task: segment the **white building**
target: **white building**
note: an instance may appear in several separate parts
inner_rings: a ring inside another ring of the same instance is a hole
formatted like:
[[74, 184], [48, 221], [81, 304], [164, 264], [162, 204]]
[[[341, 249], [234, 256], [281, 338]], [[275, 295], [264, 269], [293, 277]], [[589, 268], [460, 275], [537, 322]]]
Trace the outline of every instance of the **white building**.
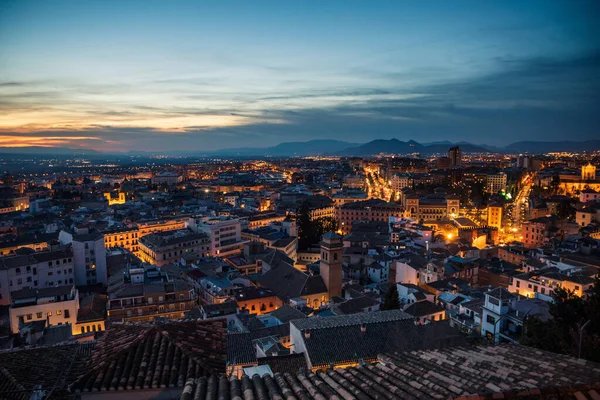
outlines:
[[392, 190], [396, 192], [400, 192], [401, 189], [408, 187], [408, 188], [412, 188], [413, 184], [413, 178], [407, 175], [402, 175], [394, 174], [391, 179], [390, 181]]
[[367, 270], [370, 281], [377, 283], [383, 283], [388, 281], [389, 273], [389, 263], [384, 263], [383, 265], [377, 261], [373, 261], [372, 263], [368, 265]]
[[209, 252], [211, 256], [215, 256], [224, 257], [234, 255], [241, 253], [243, 246], [247, 241], [241, 239], [241, 225], [239, 219], [225, 216], [211, 217], [192, 218], [188, 221], [188, 225], [193, 231], [205, 233], [210, 239], [210, 248]]
[[506, 190], [507, 186], [507, 177], [506, 173], [502, 172], [497, 174], [488, 174], [486, 180], [486, 191], [493, 194], [503, 190]]
[[75, 232], [60, 231], [59, 236], [59, 241], [63, 244], [72, 244], [75, 276], [75, 282], [76, 286], [90, 285], [98, 283], [107, 284], [107, 273], [106, 256], [104, 244], [104, 235], [97, 230], [85, 228], [75, 228]]
[[29, 323], [40, 321], [46, 321], [46, 326], [69, 324], [74, 325], [77, 321], [77, 316], [79, 308], [79, 298], [77, 289], [73, 286], [60, 286], [60, 287], [37, 289], [32, 289], [26, 288], [12, 293], [12, 301], [9, 311], [10, 324], [12, 333], [18, 333], [20, 329]]
[[548, 302], [537, 298], [527, 298], [512, 294], [503, 288], [497, 288], [485, 293], [485, 300], [482, 307], [481, 328], [481, 336], [485, 336], [491, 341], [495, 342], [504, 341], [518, 343], [522, 330], [526, 318], [535, 316], [543, 321], [550, 318]]
[[66, 246], [61, 248], [49, 251], [35, 252], [7, 256], [0, 258], [0, 305], [7, 305], [11, 303], [10, 292], [18, 291], [24, 288], [43, 288], [74, 284], [74, 273], [73, 252], [71, 246]]
[[182, 181], [182, 176], [174, 173], [168, 172], [164, 172], [159, 174], [155, 175], [151, 178], [151, 183], [154, 184], [158, 185], [165, 184], [171, 186], [171, 185], [175, 185], [180, 182]]

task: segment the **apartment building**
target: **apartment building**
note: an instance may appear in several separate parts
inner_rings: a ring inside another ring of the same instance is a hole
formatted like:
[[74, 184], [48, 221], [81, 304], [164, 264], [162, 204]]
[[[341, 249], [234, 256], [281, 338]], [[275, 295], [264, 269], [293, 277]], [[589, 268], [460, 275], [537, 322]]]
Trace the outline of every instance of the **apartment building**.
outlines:
[[61, 231], [59, 235], [59, 240], [62, 245], [71, 244], [73, 249], [73, 253], [75, 277], [75, 282], [76, 286], [91, 285], [100, 283], [106, 285], [108, 277], [106, 261], [106, 254], [104, 244], [104, 237], [102, 233], [97, 230], [82, 226], [83, 227], [76, 227], [73, 232], [65, 231]]
[[507, 177], [506, 173], [502, 172], [495, 174], [488, 174], [486, 177], [486, 191], [493, 194], [497, 193], [503, 190], [506, 190], [507, 186]]
[[160, 266], [179, 262], [183, 254], [190, 253], [203, 257], [209, 255], [210, 249], [210, 240], [208, 236], [202, 232], [196, 233], [188, 229], [175, 231], [159, 232], [144, 236], [139, 239], [139, 258], [145, 262]]
[[28, 249], [24, 253], [23, 249], [19, 250], [19, 254], [1, 257], [0, 260], [0, 305], [7, 305], [11, 303], [11, 299], [10, 292], [17, 291], [26, 288], [43, 288], [67, 285], [73, 285], [75, 277], [74, 270], [73, 251], [71, 246], [65, 246], [52, 250], [38, 252]]
[[538, 293], [545, 295], [550, 296], [556, 288], [561, 288], [572, 291], [576, 295], [581, 297], [594, 284], [594, 278], [580, 272], [572, 272], [571, 270], [563, 271], [555, 267], [551, 267], [512, 276], [508, 290], [513, 293], [532, 298]]
[[11, 293], [11, 304], [9, 308], [9, 315], [11, 332], [16, 334], [24, 327], [28, 324], [40, 321], [45, 321], [47, 326], [67, 324], [75, 324], [79, 307], [79, 298], [77, 289], [72, 285], [68, 286], [64, 286], [44, 288], [24, 288]]
[[402, 207], [396, 204], [377, 199], [371, 199], [371, 200], [347, 203], [337, 209], [337, 219], [339, 222], [339, 228], [342, 234], [347, 234], [351, 231], [353, 222], [363, 220], [388, 222], [389, 217], [397, 217], [402, 215]]
[[190, 219], [189, 224], [190, 228], [196, 232], [206, 234], [210, 241], [209, 255], [216, 257], [226, 257], [241, 254], [244, 244], [248, 241], [241, 238], [241, 225], [239, 219], [235, 217], [223, 216], [217, 217], [203, 217], [195, 219]]
[[35, 251], [40, 251], [49, 248], [49, 242], [56, 240], [58, 236], [54, 233], [44, 233], [42, 234], [12, 235], [4, 235], [0, 241], [0, 256], [14, 254], [19, 248], [29, 248]]
[[104, 245], [106, 248], [117, 247], [123, 247], [135, 254], [139, 251], [139, 246], [138, 241], [140, 232], [138, 226], [134, 227], [121, 227], [109, 229], [101, 231], [104, 236]]
[[108, 320], [113, 321], [151, 322], [158, 317], [170, 319], [180, 319], [184, 317], [185, 313], [197, 306], [197, 294], [192, 284], [178, 277], [171, 278], [167, 272], [161, 270], [155, 265], [144, 264], [128, 266], [124, 272], [110, 278], [107, 292], [108, 296], [107, 310]]

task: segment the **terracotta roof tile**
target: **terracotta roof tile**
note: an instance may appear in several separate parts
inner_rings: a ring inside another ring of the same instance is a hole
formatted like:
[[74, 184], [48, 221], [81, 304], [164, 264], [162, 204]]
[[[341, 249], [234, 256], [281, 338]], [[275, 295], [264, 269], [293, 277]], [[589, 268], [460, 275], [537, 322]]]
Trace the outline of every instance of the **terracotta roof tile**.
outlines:
[[[301, 400], [350, 399], [362, 400], [377, 399], [517, 399], [545, 398], [550, 399], [597, 399], [600, 388], [600, 365], [565, 356], [516, 345], [499, 345], [497, 346], [462, 347], [404, 352], [380, 357], [378, 362], [346, 368], [319, 370], [315, 373], [308, 370], [274, 372], [273, 377], [269, 374], [237, 377], [214, 377], [187, 380], [181, 400], [203, 399], [297, 399]], [[294, 355], [299, 359], [303, 355]]]
[[186, 379], [225, 372], [226, 355], [225, 348], [226, 324], [225, 318], [206, 321], [169, 323], [160, 325], [132, 324], [113, 324], [98, 343], [83, 373], [71, 386], [71, 391], [83, 391], [130, 390], [135, 389], [184, 386]]

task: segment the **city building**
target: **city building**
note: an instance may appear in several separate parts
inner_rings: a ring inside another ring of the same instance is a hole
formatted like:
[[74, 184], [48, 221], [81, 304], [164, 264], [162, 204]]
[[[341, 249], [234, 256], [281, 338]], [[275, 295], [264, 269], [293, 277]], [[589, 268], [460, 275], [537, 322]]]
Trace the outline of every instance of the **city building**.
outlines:
[[4, 198], [0, 197], [0, 214], [23, 211], [29, 209], [30, 205], [30, 200], [28, 196], [16, 196], [14, 197]]
[[410, 175], [404, 174], [394, 174], [391, 179], [390, 181], [391, 187], [394, 192], [399, 192], [404, 188], [412, 188], [413, 184], [413, 179]]
[[138, 242], [139, 236], [139, 229], [137, 226], [133, 227], [121, 226], [123, 227], [111, 228], [100, 231], [104, 236], [105, 248], [118, 247], [123, 247], [135, 254], [137, 254], [139, 250]]
[[355, 189], [364, 189], [366, 185], [366, 178], [365, 176], [361, 174], [356, 174], [358, 175], [347, 175], [344, 179], [343, 185], [348, 188]]
[[139, 222], [137, 226], [139, 230], [139, 234], [138, 237], [142, 237], [146, 235], [158, 232], [172, 231], [184, 229], [186, 228], [187, 220], [182, 218], [180, 219], [172, 219], [156, 220]]
[[485, 300], [482, 306], [481, 328], [480, 329], [481, 336], [485, 337], [492, 342], [496, 343], [504, 341], [517, 344], [522, 334], [524, 322], [527, 317], [535, 317], [543, 321], [547, 320], [550, 316], [548, 309], [548, 303], [542, 300], [525, 298], [509, 293], [505, 288], [497, 288], [484, 293]]
[[372, 200], [361, 201], [343, 204], [341, 207], [337, 208], [337, 219], [339, 223], [339, 230], [341, 234], [349, 234], [352, 228], [352, 224], [356, 221], [365, 221], [363, 220], [388, 222], [389, 217], [400, 217], [402, 214], [402, 206], [377, 199], [370, 199]]
[[142, 261], [156, 265], [160, 267], [168, 264], [180, 262], [182, 255], [186, 253], [190, 253], [202, 257], [206, 256], [210, 254], [210, 238], [203, 232], [196, 233], [189, 229], [183, 230], [158, 232], [144, 236], [139, 239], [139, 256]]
[[41, 234], [35, 233], [37, 234], [29, 234], [21, 235], [7, 234], [0, 238], [0, 256], [14, 254], [18, 249], [25, 248], [31, 249], [35, 251], [41, 251], [49, 248], [49, 242], [56, 241], [58, 236], [54, 233], [47, 233]]
[[11, 332], [16, 334], [27, 325], [42, 321], [42, 327], [66, 324], [76, 324], [79, 305], [79, 299], [78, 290], [72, 285], [63, 286], [44, 288], [24, 288], [11, 293], [11, 304], [9, 309], [9, 313]]
[[170, 319], [182, 319], [186, 313], [198, 305], [198, 298], [193, 285], [185, 280], [178, 277], [170, 277], [168, 273], [153, 265], [144, 264], [140, 265], [130, 265], [121, 273], [111, 276], [107, 292], [108, 297], [107, 310], [108, 320], [113, 321], [150, 322], [159, 317]]
[[581, 172], [580, 176], [572, 175], [560, 175], [560, 181], [559, 188], [565, 193], [571, 195], [576, 195], [583, 190], [590, 189], [600, 193], [600, 179], [597, 179], [596, 170], [596, 166], [589, 163], [581, 167]]
[[441, 170], [447, 170], [452, 168], [452, 159], [449, 157], [441, 157], [437, 159], [437, 168]]
[[283, 302], [269, 289], [255, 286], [250, 286], [246, 287], [243, 287], [236, 290], [234, 297], [240, 310], [244, 311], [245, 310], [254, 315], [261, 315], [269, 313], [283, 306]]
[[448, 158], [450, 158], [452, 168], [454, 168], [462, 166], [462, 153], [461, 149], [457, 146], [453, 147], [451, 147], [448, 151]]
[[487, 204], [487, 226], [494, 227], [498, 229], [502, 229], [503, 206], [496, 202], [492, 201]]
[[584, 227], [594, 222], [600, 222], [600, 201], [591, 201], [584, 204], [580, 205], [576, 208], [576, 218], [575, 220], [578, 226]]
[[242, 252], [243, 247], [247, 240], [242, 240], [241, 233], [241, 225], [239, 219], [234, 217], [221, 216], [219, 217], [204, 217], [196, 219], [190, 219], [189, 226], [193, 231], [205, 234], [209, 240], [209, 246], [208, 254], [214, 257], [226, 257], [239, 254]]
[[107, 199], [109, 206], [123, 204], [127, 203], [126, 202], [126, 193], [119, 191], [115, 192], [106, 192], [102, 195]]
[[556, 288], [561, 288], [572, 291], [575, 295], [581, 297], [594, 284], [594, 278], [588, 274], [580, 272], [571, 272], [571, 270], [564, 272], [555, 267], [550, 267], [523, 273], [512, 276], [508, 290], [513, 293], [530, 298], [535, 298], [539, 294], [547, 296], [548, 300]]
[[108, 276], [106, 261], [106, 254], [104, 244], [104, 235], [95, 229], [90, 229], [84, 226], [77, 227], [71, 232], [62, 230], [59, 234], [59, 240], [62, 245], [71, 244], [73, 249], [73, 256], [76, 286], [92, 285], [97, 283], [106, 284]]
[[548, 217], [540, 217], [524, 222], [521, 229], [522, 241], [525, 248], [536, 248], [545, 244], [548, 240], [548, 229], [552, 226], [553, 220]]
[[167, 172], [163, 172], [152, 176], [151, 181], [152, 185], [165, 185], [172, 186], [182, 182], [183, 177], [175, 173]]
[[321, 249], [320, 274], [328, 291], [330, 298], [336, 296], [341, 296], [342, 290], [342, 256], [343, 244], [342, 237], [334, 232], [330, 232], [323, 235], [320, 244]]
[[11, 303], [10, 292], [17, 291], [26, 288], [43, 288], [67, 285], [73, 286], [75, 278], [73, 256], [73, 251], [70, 245], [56, 249], [38, 252], [28, 249], [24, 251], [20, 249], [19, 254], [5, 256], [0, 258], [0, 305], [7, 305]]
[[486, 191], [489, 193], [494, 194], [498, 193], [502, 191], [506, 191], [507, 187], [507, 176], [505, 172], [501, 172], [496, 174], [488, 174], [486, 177]]
[[430, 221], [449, 220], [458, 217], [460, 212], [460, 201], [459, 197], [453, 194], [447, 194], [444, 188], [436, 188], [432, 194], [420, 197], [410, 189], [406, 189], [401, 192], [400, 199], [404, 209], [404, 217], [420, 221]]

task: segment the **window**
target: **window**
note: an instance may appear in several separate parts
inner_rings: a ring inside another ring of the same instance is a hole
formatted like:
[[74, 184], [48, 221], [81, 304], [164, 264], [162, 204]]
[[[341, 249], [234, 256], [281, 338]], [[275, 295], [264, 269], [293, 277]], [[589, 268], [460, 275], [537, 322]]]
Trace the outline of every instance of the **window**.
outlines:
[[574, 288], [575, 291], [579, 291], [580, 289], [580, 287], [576, 285]]
[[27, 320], [32, 320], [32, 314], [27, 314]]
[[516, 281], [516, 287], [519, 288], [520, 286], [520, 281]]
[[58, 315], [62, 315], [62, 310], [57, 310], [56, 314]]
[[37, 311], [36, 316], [38, 319], [43, 318], [43, 314], [42, 312], [38, 312]]
[[85, 333], [85, 329], [82, 325], [81, 330], [81, 334]]
[[496, 319], [492, 316], [491, 315], [487, 315], [486, 322], [490, 324], [494, 324], [496, 323]]
[[63, 317], [67, 318], [70, 318], [70, 310], [66, 309], [64, 311], [65, 316]]

